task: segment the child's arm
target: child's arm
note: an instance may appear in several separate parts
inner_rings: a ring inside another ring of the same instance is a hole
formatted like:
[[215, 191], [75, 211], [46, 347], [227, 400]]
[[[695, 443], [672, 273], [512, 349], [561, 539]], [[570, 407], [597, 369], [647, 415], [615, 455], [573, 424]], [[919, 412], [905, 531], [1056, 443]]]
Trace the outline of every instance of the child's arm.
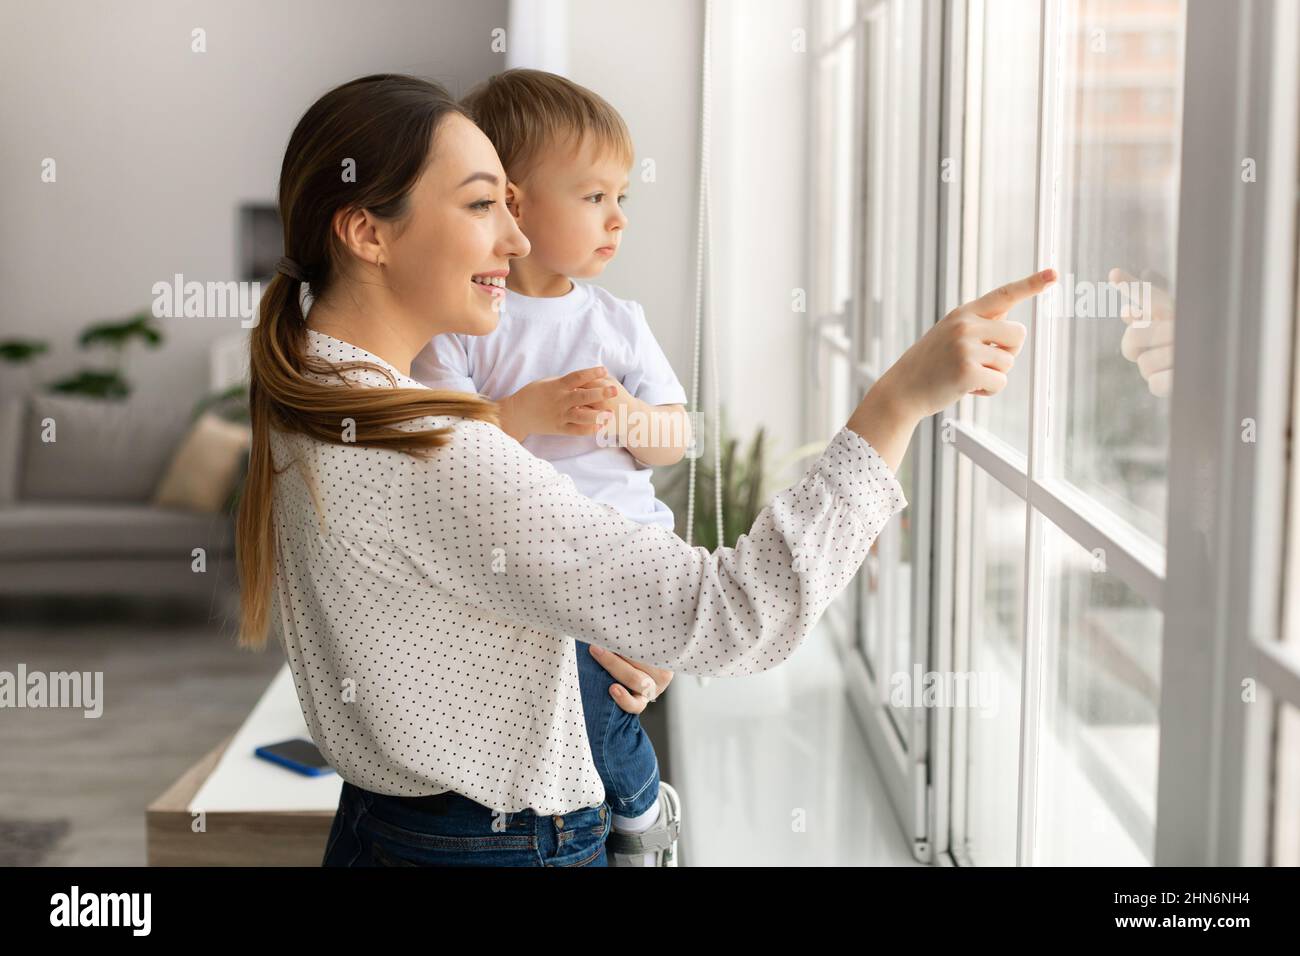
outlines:
[[536, 380], [498, 402], [500, 423], [503, 431], [521, 443], [530, 435], [591, 435], [597, 432], [597, 411], [591, 406], [614, 397], [614, 389], [608, 386], [606, 370], [602, 367], [594, 367], [551, 378]]
[[625, 448], [641, 463], [650, 466], [672, 465], [681, 460], [691, 443], [690, 418], [685, 408], [687, 397], [667, 358], [646, 321], [643, 308], [633, 301], [628, 336], [636, 365], [626, 373], [622, 382], [609, 381], [618, 387], [618, 394], [611, 400], [596, 406], [614, 415], [606, 425], [605, 440]]
[[590, 406], [600, 414], [609, 416], [598, 435], [603, 443], [625, 448], [641, 463], [650, 466], [665, 466], [674, 464], [681, 460], [692, 440], [689, 417], [682, 403], [652, 405], [634, 396], [614, 378], [607, 377], [598, 383], [617, 388], [617, 395]]
[[665, 466], [675, 464], [682, 459], [692, 440], [689, 416], [683, 404], [666, 404], [655, 406], [646, 406], [649, 418], [652, 423], [649, 434], [650, 443], [644, 446], [636, 445], [632, 435], [627, 446], [635, 458], [644, 464], [654, 466]]

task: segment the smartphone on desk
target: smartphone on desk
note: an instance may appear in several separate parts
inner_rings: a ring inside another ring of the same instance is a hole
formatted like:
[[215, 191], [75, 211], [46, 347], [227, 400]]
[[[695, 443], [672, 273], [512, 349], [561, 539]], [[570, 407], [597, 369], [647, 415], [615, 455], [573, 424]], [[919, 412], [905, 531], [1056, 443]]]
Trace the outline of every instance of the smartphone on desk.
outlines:
[[256, 748], [255, 755], [305, 775], [318, 776], [335, 772], [312, 741], [298, 738], [286, 740], [281, 742]]

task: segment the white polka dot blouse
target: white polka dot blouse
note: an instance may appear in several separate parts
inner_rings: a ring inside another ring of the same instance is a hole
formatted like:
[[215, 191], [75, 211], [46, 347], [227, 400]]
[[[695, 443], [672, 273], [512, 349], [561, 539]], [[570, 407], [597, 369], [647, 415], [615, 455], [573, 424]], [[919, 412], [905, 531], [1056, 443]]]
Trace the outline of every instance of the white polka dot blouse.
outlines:
[[[687, 675], [740, 676], [779, 666], [808, 635], [831, 600], [850, 582], [886, 522], [908, 504], [897, 478], [866, 440], [842, 428], [802, 480], [773, 497], [735, 548], [693, 548], [669, 529], [633, 521], [581, 494], [571, 480], [490, 423], [441, 415], [402, 423], [410, 431], [451, 424], [453, 439], [425, 460], [395, 451], [324, 442], [299, 434], [271, 432], [277, 476], [273, 495], [280, 633], [307, 725], [320, 750], [346, 781], [374, 792], [413, 796], [455, 791], [497, 811], [563, 813], [601, 804], [605, 794], [590, 753], [581, 707], [574, 637]], [[388, 370], [399, 387], [426, 388], [373, 354], [316, 330], [307, 330], [307, 352], [333, 362], [366, 361]], [[356, 386], [392, 387], [385, 377], [371, 370], [344, 372]]]

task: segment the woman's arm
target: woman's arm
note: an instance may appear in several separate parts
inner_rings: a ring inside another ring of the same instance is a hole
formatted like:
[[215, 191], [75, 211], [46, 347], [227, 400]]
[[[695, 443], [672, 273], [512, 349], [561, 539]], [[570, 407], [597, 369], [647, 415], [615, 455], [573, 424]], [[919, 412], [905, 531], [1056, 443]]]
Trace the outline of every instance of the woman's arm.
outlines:
[[728, 676], [764, 671], [784, 661], [810, 631], [832, 599], [850, 582], [885, 523], [908, 503], [894, 475], [917, 422], [973, 390], [988, 395], [1000, 390], [1025, 335], [1023, 326], [1001, 319], [1013, 304], [1044, 289], [1055, 277], [1051, 270], [999, 289], [948, 314], [885, 373], [803, 479], [774, 497], [735, 547], [712, 552], [688, 545], [668, 529], [637, 523], [579, 493], [572, 480], [483, 422], [459, 422], [452, 441], [427, 460], [403, 460], [389, 504], [389, 533], [423, 583], [487, 618], [568, 635], [659, 666], [688, 673]]
[[728, 676], [768, 670], [786, 659], [852, 577], [885, 523], [907, 503], [892, 472], [863, 438], [846, 428], [837, 434], [812, 470], [797, 484], [775, 496], [734, 548], [707, 549], [689, 546], [669, 529], [638, 523], [580, 493], [570, 479], [485, 422], [458, 421], [451, 442], [426, 459], [400, 461], [387, 509], [390, 538], [409, 558], [410, 571], [426, 586], [490, 619], [572, 636], [638, 660], [688, 673]]

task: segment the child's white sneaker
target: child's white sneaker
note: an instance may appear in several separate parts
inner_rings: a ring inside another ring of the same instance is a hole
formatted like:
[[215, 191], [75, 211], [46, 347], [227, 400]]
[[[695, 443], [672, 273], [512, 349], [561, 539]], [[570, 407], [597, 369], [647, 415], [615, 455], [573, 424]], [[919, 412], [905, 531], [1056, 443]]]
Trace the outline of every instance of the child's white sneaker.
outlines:
[[606, 844], [608, 865], [624, 867], [633, 866], [677, 866], [677, 840], [680, 829], [680, 799], [674, 788], [661, 780], [659, 796], [659, 816], [648, 830], [638, 833], [621, 832], [611, 829]]

